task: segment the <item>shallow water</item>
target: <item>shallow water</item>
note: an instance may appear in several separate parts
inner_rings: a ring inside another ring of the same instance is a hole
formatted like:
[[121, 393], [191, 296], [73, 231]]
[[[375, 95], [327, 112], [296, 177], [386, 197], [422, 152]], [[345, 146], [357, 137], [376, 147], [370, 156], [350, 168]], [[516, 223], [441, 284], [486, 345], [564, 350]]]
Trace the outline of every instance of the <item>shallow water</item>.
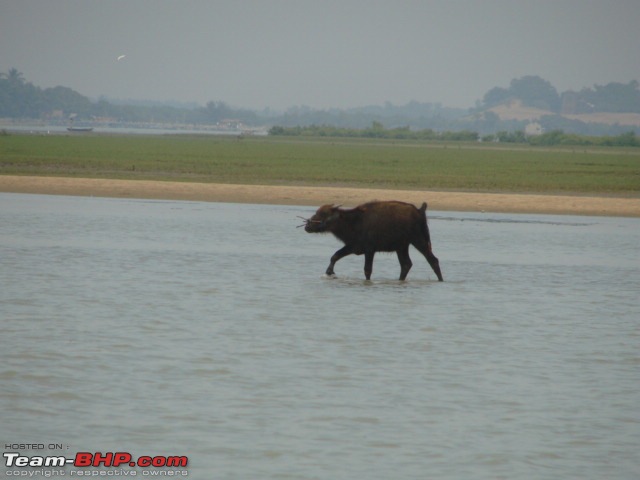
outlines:
[[440, 284], [418, 251], [410, 251], [414, 265], [406, 282], [396, 281], [400, 269], [395, 255], [377, 254], [371, 282], [363, 280], [363, 257], [350, 256], [337, 263], [335, 279], [322, 278], [330, 256], [340, 246], [331, 236], [311, 235], [297, 228], [297, 215], [310, 216], [312, 208], [277, 206], [0, 194], [0, 313], [2, 320], [0, 380], [1, 440], [7, 443], [61, 443], [66, 453], [128, 451], [135, 455], [187, 455], [191, 479], [355, 479], [424, 478], [639, 479], [640, 415], [640, 219], [431, 212], [429, 221], [435, 254], [439, 257], [445, 281]]

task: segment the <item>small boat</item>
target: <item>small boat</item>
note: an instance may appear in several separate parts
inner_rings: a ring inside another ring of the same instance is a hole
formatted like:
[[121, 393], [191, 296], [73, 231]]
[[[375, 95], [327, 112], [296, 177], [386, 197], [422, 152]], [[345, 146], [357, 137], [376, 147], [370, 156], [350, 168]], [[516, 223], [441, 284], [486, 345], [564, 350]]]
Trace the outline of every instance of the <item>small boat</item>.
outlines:
[[93, 131], [93, 128], [91, 127], [68, 127], [67, 130], [71, 132], [89, 132]]

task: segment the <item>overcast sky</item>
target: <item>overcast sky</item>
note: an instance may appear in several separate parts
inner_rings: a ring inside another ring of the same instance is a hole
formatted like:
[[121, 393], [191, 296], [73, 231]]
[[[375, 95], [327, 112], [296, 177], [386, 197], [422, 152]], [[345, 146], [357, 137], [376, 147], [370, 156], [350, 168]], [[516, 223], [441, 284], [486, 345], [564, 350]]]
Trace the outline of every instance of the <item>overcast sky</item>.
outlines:
[[222, 101], [234, 107], [283, 109], [300, 104], [318, 108], [361, 106], [389, 102], [398, 105], [412, 101], [439, 102], [446, 106], [471, 107], [493, 86], [507, 87], [511, 79], [531, 74], [547, 79], [560, 91], [640, 78], [640, 3], [636, 0], [271, 0], [0, 0], [0, 73], [16, 67], [28, 81], [42, 87], [67, 86], [94, 99], [102, 95], [112, 98], [192, 101], [203, 104], [211, 100]]

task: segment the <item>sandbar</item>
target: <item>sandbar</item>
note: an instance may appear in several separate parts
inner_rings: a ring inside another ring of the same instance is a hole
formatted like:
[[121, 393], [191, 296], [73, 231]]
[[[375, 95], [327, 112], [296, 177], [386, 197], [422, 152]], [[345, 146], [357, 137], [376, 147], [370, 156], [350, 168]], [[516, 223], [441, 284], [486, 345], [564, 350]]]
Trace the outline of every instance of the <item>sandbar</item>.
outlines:
[[401, 200], [419, 205], [424, 201], [428, 202], [429, 210], [444, 211], [514, 213], [525, 213], [640, 217], [640, 198], [580, 195], [563, 195], [500, 193], [485, 193], [421, 190], [376, 189], [335, 186], [251, 185], [185, 182], [30, 176], [0, 175], [0, 192], [128, 198], [241, 203], [317, 206], [324, 204], [340, 204], [346, 206], [353, 206], [372, 200]]

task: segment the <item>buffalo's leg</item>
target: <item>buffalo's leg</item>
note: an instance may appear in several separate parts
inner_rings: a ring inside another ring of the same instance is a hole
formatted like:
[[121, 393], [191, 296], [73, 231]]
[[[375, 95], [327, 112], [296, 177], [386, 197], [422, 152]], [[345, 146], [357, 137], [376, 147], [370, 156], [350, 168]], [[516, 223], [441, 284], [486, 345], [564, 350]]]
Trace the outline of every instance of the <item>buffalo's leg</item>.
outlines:
[[410, 258], [408, 249], [408, 245], [396, 251], [401, 268], [399, 280], [404, 281], [412, 266], [412, 262]]
[[365, 252], [365, 261], [364, 270], [365, 276], [367, 280], [370, 280], [371, 274], [372, 274], [373, 260], [374, 259], [375, 251], [371, 251], [369, 252]]
[[440, 269], [439, 262], [438, 258], [432, 253], [431, 243], [421, 239], [420, 241], [413, 243], [414, 247], [423, 254], [436, 275], [439, 281], [443, 281], [443, 277]]
[[335, 275], [334, 271], [334, 267], [337, 261], [344, 257], [353, 253], [352, 246], [346, 245], [334, 253], [330, 260], [330, 264], [326, 270], [326, 275], [330, 276]]
[[440, 269], [439, 262], [438, 258], [432, 253], [430, 247], [429, 250], [426, 255], [425, 255], [428, 262], [437, 276], [439, 281], [443, 282], [443, 277]]

